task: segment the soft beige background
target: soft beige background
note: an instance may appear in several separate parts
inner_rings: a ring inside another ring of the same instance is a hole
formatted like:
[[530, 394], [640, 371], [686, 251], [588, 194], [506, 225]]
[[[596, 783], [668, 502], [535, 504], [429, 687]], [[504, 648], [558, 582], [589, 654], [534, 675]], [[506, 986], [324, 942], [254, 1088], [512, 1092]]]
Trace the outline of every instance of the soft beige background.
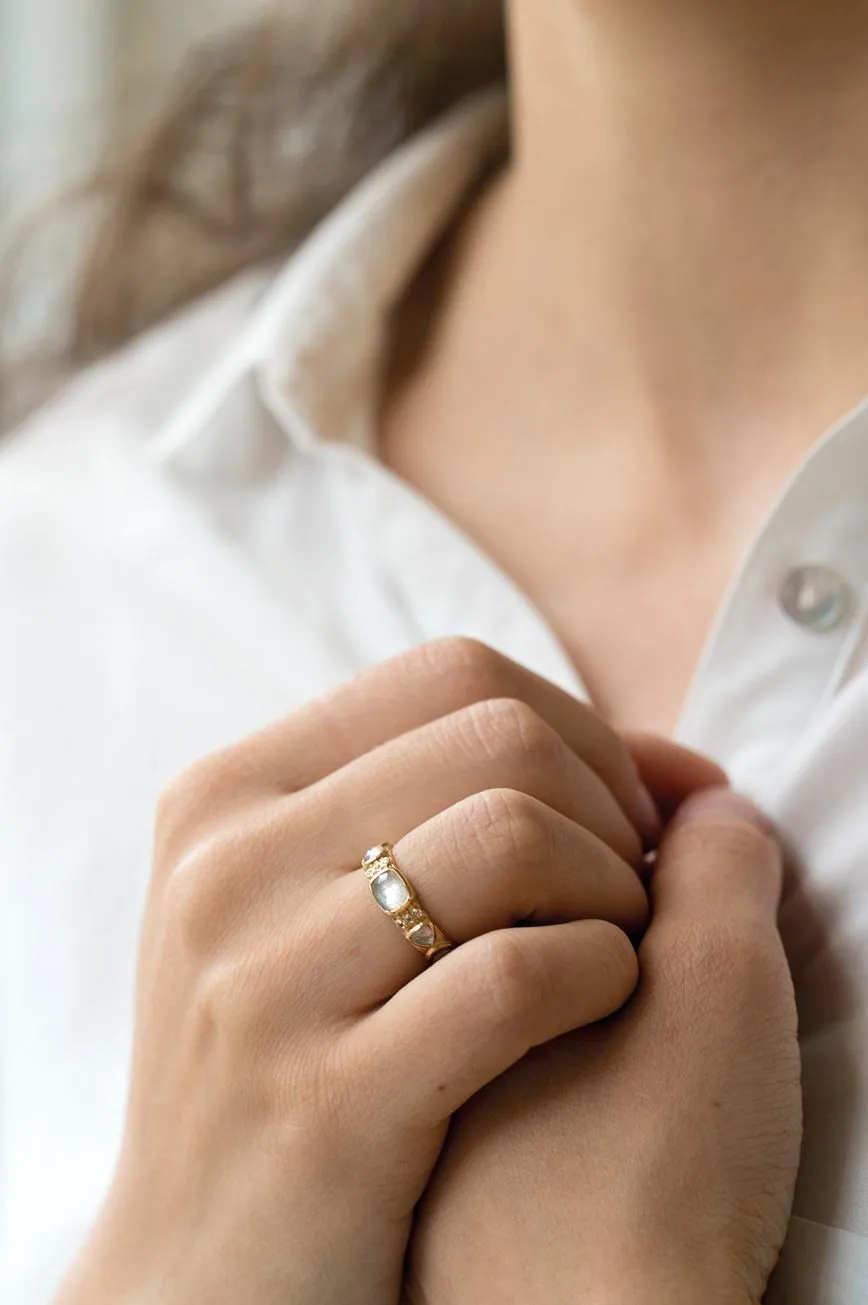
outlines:
[[86, 247], [99, 202], [81, 206], [70, 201], [76, 187], [94, 176], [103, 160], [112, 157], [158, 111], [181, 64], [198, 43], [255, 16], [275, 0], [0, 0], [0, 432], [26, 414], [63, 378], [56, 365], [67, 340], [69, 292], [74, 285], [80, 250]]
[[190, 47], [208, 35], [257, 13], [263, 0], [0, 0], [0, 215], [6, 218], [87, 174], [107, 146], [111, 147], [154, 109], [167, 82]]

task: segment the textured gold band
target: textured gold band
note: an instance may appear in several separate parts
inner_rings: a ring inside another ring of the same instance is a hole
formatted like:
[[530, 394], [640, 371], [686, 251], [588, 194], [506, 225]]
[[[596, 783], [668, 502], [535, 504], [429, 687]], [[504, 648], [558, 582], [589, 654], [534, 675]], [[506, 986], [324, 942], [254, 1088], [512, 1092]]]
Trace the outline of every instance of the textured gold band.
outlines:
[[415, 890], [396, 864], [391, 846], [382, 844], [370, 849], [363, 858], [361, 867], [368, 881], [377, 907], [392, 919], [412, 946], [430, 960], [451, 948], [452, 944], [428, 915], [416, 895]]

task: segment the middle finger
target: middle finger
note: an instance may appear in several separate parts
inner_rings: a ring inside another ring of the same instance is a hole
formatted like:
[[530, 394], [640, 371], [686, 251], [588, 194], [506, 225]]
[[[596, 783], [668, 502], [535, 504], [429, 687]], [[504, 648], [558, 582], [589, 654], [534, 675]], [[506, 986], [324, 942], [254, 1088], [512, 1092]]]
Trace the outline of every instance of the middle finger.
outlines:
[[466, 797], [491, 789], [509, 789], [527, 793], [590, 831], [630, 864], [639, 865], [642, 854], [641, 840], [608, 787], [590, 767], [568, 747], [558, 733], [522, 701], [510, 700], [483, 701], [393, 740], [320, 781], [297, 798], [320, 831], [321, 863], [340, 873], [358, 864], [367, 846], [388, 842], [394, 845], [412, 829]]

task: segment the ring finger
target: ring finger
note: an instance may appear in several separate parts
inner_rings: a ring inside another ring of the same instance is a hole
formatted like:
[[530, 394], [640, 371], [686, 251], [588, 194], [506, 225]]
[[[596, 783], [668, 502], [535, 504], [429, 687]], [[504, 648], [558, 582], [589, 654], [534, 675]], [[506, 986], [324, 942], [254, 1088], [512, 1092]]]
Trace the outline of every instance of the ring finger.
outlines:
[[[629, 933], [638, 933], [647, 923], [648, 901], [636, 872], [603, 841], [571, 820], [523, 792], [496, 789], [475, 794], [429, 820], [403, 837], [394, 848], [395, 863], [427, 915], [455, 945], [482, 934], [518, 924], [545, 925], [583, 919], [606, 919]], [[355, 1010], [364, 1010], [387, 999], [426, 967], [427, 962], [383, 911], [378, 910], [361, 870], [355, 870], [328, 886], [321, 903], [329, 934], [315, 952], [332, 958], [322, 981], [334, 985], [334, 995], [342, 1004], [349, 993]]]

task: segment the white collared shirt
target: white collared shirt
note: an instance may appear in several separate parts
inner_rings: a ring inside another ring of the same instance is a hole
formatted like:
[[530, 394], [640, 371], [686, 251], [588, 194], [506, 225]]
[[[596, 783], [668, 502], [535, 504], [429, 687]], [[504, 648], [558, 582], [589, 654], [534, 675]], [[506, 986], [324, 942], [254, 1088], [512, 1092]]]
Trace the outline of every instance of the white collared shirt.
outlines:
[[[532, 604], [454, 525], [374, 458], [378, 375], [391, 307], [481, 171], [502, 147], [503, 104], [489, 96], [463, 106], [387, 162], [336, 211], [281, 271], [248, 274], [95, 369], [0, 448], [0, 858], [7, 894], [4, 970], [4, 1302], [26, 1305], [47, 1301], [90, 1226], [113, 1171], [123, 1120], [132, 1028], [132, 993], [139, 919], [148, 880], [153, 809], [159, 789], [184, 764], [269, 722], [372, 663], [428, 638], [457, 633], [478, 637], [574, 693], [586, 697], [575, 669]], [[680, 739], [719, 758], [740, 788], [765, 805], [786, 834], [799, 874], [783, 906], [782, 923], [800, 999], [806, 1116], [804, 1156], [791, 1231], [769, 1299], [789, 1305], [853, 1305], [868, 1298], [868, 402], [823, 436], [783, 491], [734, 578], [693, 680], [678, 731]]]

